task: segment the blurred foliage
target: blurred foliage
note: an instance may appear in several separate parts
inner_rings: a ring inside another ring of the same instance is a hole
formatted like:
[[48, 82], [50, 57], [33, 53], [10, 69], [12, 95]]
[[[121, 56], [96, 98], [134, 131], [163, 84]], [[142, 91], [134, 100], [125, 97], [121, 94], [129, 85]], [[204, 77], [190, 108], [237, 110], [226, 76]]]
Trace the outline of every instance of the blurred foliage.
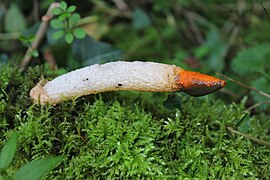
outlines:
[[4, 27], [6, 32], [21, 32], [25, 30], [26, 28], [26, 22], [24, 17], [21, 11], [18, 6], [19, 5], [14, 4], [10, 4], [10, 6], [5, 15]]
[[[246, 80], [247, 84], [257, 88], [262, 91], [268, 93], [270, 93], [270, 63], [269, 65], [270, 54], [269, 50], [270, 48], [270, 44], [262, 44], [255, 47], [243, 49], [239, 52], [236, 55], [233, 59], [231, 64], [231, 68], [234, 72], [242, 77]], [[263, 96], [257, 93], [253, 92], [250, 93], [256, 103], [258, 103], [266, 100], [265, 96]], [[262, 106], [264, 109], [270, 106], [266, 104]]]
[[[14, 128], [20, 132], [18, 157], [14, 161], [13, 168], [17, 169], [25, 162], [38, 157], [60, 153], [64, 155], [64, 164], [50, 174], [47, 178], [91, 178], [152, 177], [173, 178], [178, 175], [184, 178], [230, 178], [234, 179], [253, 178], [263, 179], [269, 177], [269, 149], [252, 143], [244, 138], [230, 134], [226, 129], [228, 125], [239, 131], [269, 141], [270, 126], [269, 121], [270, 107], [268, 98], [230, 81], [221, 91], [201, 98], [194, 99], [178, 93], [169, 94], [159, 93], [124, 92], [89, 96], [54, 107], [37, 107], [30, 102], [28, 91], [43, 77], [49, 79], [68, 71], [88, 65], [118, 60], [134, 60], [153, 61], [176, 65], [188, 69], [210, 74], [219, 72], [266, 93], [270, 93], [269, 55], [270, 27], [270, 5], [269, 1], [227, 0], [184, 0], [166, 1], [162, 0], [148, 1], [114, 0], [64, 1], [61, 8], [54, 10], [55, 15], [36, 53], [27, 70], [22, 72], [18, 67], [26, 50], [40, 25], [42, 17], [54, 0], [35, 1], [3, 0], [0, 4], [0, 129], [3, 134], [0, 140], [0, 145]], [[51, 70], [51, 57], [54, 61], [55, 70]], [[23, 37], [24, 45], [19, 41], [19, 37]], [[67, 26], [68, 21], [72, 21], [72, 26]]]

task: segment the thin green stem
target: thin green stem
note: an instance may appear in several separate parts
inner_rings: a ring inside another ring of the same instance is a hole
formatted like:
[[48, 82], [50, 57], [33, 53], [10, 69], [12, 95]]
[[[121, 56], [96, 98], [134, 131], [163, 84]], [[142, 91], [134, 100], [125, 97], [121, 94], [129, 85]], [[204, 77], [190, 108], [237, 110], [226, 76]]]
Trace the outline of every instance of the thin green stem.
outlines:
[[65, 19], [67, 27], [66, 28], [68, 31], [71, 27], [70, 28], [69, 18], [66, 17]]

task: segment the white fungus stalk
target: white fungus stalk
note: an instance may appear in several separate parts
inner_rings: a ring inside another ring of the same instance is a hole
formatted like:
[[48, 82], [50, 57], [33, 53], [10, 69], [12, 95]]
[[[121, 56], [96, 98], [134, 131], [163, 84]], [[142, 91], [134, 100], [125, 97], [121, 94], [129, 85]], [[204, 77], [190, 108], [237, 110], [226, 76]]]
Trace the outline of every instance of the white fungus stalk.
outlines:
[[189, 94], [196, 96], [207, 94], [221, 88], [225, 85], [226, 82], [213, 77], [195, 72], [187, 71], [177, 66], [151, 62], [127, 62], [119, 61], [98, 65], [98, 64], [79, 69], [60, 76], [50, 81], [43, 80], [36, 85], [30, 92], [30, 96], [35, 102], [43, 105], [46, 104], [50, 104], [54, 105], [62, 101], [69, 100], [76, 97], [103, 92], [123, 90], [133, 90], [155, 92], [168, 92], [183, 91]]

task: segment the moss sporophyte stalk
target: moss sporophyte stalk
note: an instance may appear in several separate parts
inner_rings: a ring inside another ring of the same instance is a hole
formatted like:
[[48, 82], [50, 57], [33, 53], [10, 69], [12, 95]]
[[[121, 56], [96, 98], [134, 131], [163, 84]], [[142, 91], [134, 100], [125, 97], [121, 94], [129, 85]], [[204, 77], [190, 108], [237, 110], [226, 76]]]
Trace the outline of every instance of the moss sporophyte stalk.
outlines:
[[202, 96], [213, 92], [225, 86], [226, 82], [217, 78], [196, 72], [188, 71], [176, 66], [150, 62], [141, 62], [137, 61], [133, 62], [127, 62], [119, 61], [117, 62], [113, 62], [101, 65], [96, 64], [91, 66], [76, 70], [58, 77], [51, 81], [43, 80], [34, 87], [30, 92], [30, 96], [36, 103], [43, 104], [50, 104], [54, 105], [62, 101], [90, 94], [94, 94], [102, 92], [125, 90], [132, 90], [154, 92], [174, 92], [181, 91], [193, 96]]

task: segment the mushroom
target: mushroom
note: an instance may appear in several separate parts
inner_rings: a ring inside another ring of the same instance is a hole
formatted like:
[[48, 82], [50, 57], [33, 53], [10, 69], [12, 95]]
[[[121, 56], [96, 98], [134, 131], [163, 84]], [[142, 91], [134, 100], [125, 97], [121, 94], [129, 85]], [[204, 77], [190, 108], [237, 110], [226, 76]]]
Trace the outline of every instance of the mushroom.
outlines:
[[142, 62], [138, 61], [132, 62], [117, 61], [104, 64], [101, 65], [97, 64], [82, 68], [57, 77], [51, 81], [41, 80], [35, 87], [31, 89], [30, 94], [31, 99], [36, 103], [43, 105], [48, 104], [55, 105], [60, 102], [72, 99], [72, 98], [92, 94], [111, 91], [128, 90], [132, 90], [154, 92], [172, 92], [181, 91], [193, 96], [202, 96], [213, 92], [225, 86], [226, 82], [217, 78], [197, 72], [188, 71], [174, 65], [170, 65], [152, 62]]

